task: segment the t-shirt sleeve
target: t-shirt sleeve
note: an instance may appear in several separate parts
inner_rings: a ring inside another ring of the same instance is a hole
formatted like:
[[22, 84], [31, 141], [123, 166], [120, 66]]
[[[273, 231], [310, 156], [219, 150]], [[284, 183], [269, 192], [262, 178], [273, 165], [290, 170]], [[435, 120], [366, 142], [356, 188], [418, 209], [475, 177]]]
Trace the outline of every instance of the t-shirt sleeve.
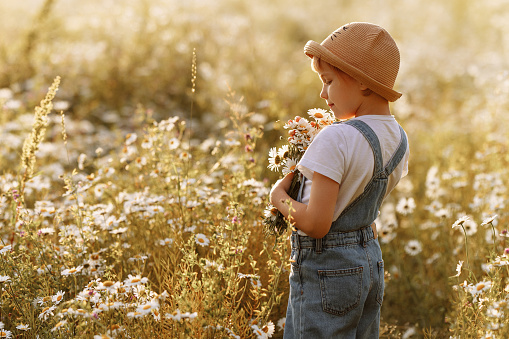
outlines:
[[341, 183], [345, 167], [345, 162], [347, 151], [346, 141], [341, 127], [333, 125], [325, 128], [316, 136], [304, 154], [297, 167], [300, 172], [308, 179], [313, 180], [313, 173], [317, 172], [339, 183]]

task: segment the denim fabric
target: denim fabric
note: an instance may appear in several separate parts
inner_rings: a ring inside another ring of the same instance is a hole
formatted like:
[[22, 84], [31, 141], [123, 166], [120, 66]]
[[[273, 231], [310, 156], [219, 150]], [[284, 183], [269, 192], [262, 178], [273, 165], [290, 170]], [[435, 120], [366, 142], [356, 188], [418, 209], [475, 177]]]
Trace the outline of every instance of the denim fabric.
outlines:
[[345, 123], [357, 128], [365, 137], [373, 150], [375, 162], [373, 176], [362, 194], [350, 204], [332, 224], [329, 233], [321, 239], [315, 239], [292, 232], [291, 240], [292, 248], [291, 253], [290, 294], [287, 311], [284, 338], [303, 338], [307, 339], [322, 338], [378, 338], [379, 334], [380, 311], [383, 300], [384, 284], [384, 264], [380, 247], [370, 226], [376, 217], [386, 191], [388, 177], [404, 156], [407, 148], [407, 142], [405, 134], [401, 128], [401, 143], [388, 163], [384, 168], [379, 141], [373, 130], [362, 121], [354, 120]]

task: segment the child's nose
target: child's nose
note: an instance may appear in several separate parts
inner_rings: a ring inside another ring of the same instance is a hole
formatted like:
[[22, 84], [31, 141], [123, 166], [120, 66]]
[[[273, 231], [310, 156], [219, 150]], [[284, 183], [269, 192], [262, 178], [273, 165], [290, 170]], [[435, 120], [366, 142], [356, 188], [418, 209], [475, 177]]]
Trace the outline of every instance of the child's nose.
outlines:
[[325, 90], [325, 85], [324, 87], [323, 85], [322, 90], [320, 94], [320, 96], [322, 99], [326, 99], [328, 98], [326, 88]]

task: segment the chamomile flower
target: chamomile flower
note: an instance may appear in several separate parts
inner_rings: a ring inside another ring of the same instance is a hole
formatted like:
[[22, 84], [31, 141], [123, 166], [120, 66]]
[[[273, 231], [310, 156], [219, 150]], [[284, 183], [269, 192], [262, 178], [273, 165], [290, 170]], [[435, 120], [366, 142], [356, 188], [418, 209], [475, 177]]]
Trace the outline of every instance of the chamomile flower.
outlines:
[[278, 211], [276, 207], [270, 204], [269, 204], [264, 211], [264, 216], [265, 218], [269, 218], [273, 221], [275, 220], [277, 215]]
[[137, 134], [135, 133], [130, 133], [126, 135], [125, 145], [130, 145], [134, 143], [137, 139]]
[[124, 285], [129, 287], [130, 286], [134, 286], [142, 284], [146, 284], [148, 282], [148, 278], [144, 277], [142, 279], [141, 275], [131, 276], [133, 275], [128, 275], [128, 277], [125, 281], [124, 279]]
[[8, 281], [11, 280], [11, 277], [6, 275], [4, 276], [5, 275], [0, 275], [0, 283], [3, 283]]
[[269, 165], [267, 166], [270, 170], [275, 171], [279, 170], [279, 169], [282, 164], [282, 160], [283, 160], [277, 151], [276, 147], [272, 147], [269, 151]]
[[53, 327], [51, 331], [54, 332], [62, 328], [67, 322], [67, 320], [64, 320], [60, 321]]
[[177, 149], [180, 145], [180, 143], [179, 139], [175, 138], [173, 138], [168, 141], [168, 146], [170, 150], [172, 150]]
[[147, 303], [140, 305], [136, 308], [136, 311], [141, 313], [148, 314], [155, 310], [159, 309], [159, 303], [156, 299], [155, 301], [151, 301]]
[[209, 245], [210, 241], [205, 235], [201, 233], [197, 233], [195, 237], [196, 238], [195, 240], [197, 244], [203, 247]]
[[119, 309], [126, 306], [125, 305], [125, 304], [117, 301], [115, 302], [102, 303], [96, 308], [101, 311], [106, 311]]
[[267, 334], [260, 329], [257, 325], [252, 325], [251, 328], [253, 329], [253, 333], [256, 337], [258, 339], [264, 339], [268, 338]]
[[422, 245], [420, 241], [416, 240], [411, 240], [405, 245], [404, 249], [406, 253], [412, 256], [414, 256], [418, 254], [422, 251]]
[[268, 323], [261, 327], [262, 332], [264, 332], [267, 337], [270, 338], [274, 334], [275, 330], [275, 326], [272, 321], [269, 321]]
[[61, 272], [61, 275], [64, 276], [74, 275], [80, 272], [83, 268], [84, 267], [80, 265], [80, 266], [75, 267], [70, 269], [66, 269]]
[[396, 206], [396, 211], [401, 214], [403, 215], [407, 215], [413, 213], [414, 209], [415, 211], [416, 206], [414, 198], [410, 197], [408, 198], [402, 197], [404, 198], [401, 198]]
[[16, 329], [24, 331], [26, 331], [30, 330], [29, 324], [21, 324], [17, 326], [16, 325]]
[[148, 313], [137, 312], [139, 311], [133, 311], [135, 312], [131, 312], [127, 313], [127, 317], [132, 318], [140, 318], [146, 315]]
[[190, 153], [186, 151], [182, 151], [179, 156], [180, 159], [184, 161], [190, 160], [192, 157]]
[[165, 317], [167, 319], [171, 319], [179, 322], [180, 320], [187, 319], [191, 320], [196, 318], [198, 315], [198, 313], [197, 312], [189, 313], [191, 312], [180, 313], [182, 312], [178, 309], [176, 309], [173, 313], [169, 314], [171, 313], [166, 314]]
[[277, 325], [279, 329], [280, 330], [284, 330], [286, 322], [286, 317], [279, 319], [277, 323]]
[[282, 159], [287, 159], [289, 156], [289, 145], [284, 145], [278, 149], [278, 154]]
[[459, 277], [460, 273], [461, 275], [462, 267], [464, 262], [463, 261], [459, 261], [457, 265], [456, 270], [457, 274], [452, 277]]
[[318, 121], [322, 119], [327, 118], [329, 114], [326, 110], [319, 108], [312, 108], [314, 109], [309, 109], [307, 113], [308, 113], [308, 115]]
[[50, 306], [52, 307], [45, 307], [39, 315], [38, 318], [40, 319], [47, 320], [50, 316], [54, 316], [53, 310], [54, 311], [56, 307], [54, 306]]
[[478, 227], [476, 222], [470, 219], [464, 222], [463, 226], [465, 230], [465, 232], [467, 236], [471, 236], [478, 232], [477, 231]]
[[490, 217], [485, 219], [481, 224], [481, 226], [485, 226], [489, 224], [490, 224], [494, 223], [492, 222], [499, 216], [496, 214]]
[[65, 292], [61, 291], [59, 291], [53, 296], [52, 297], [52, 302], [56, 304], [59, 304], [63, 299], [63, 295], [64, 297]]
[[287, 175], [287, 174], [295, 171], [297, 167], [297, 161], [291, 158], [290, 158], [286, 160], [282, 170], [283, 174], [283, 175]]
[[12, 338], [12, 332], [4, 329], [0, 329], [0, 338]]
[[464, 216], [462, 217], [457, 220], [456, 221], [452, 226], [452, 228], [455, 228], [463, 226], [466, 221], [470, 219], [468, 216]]

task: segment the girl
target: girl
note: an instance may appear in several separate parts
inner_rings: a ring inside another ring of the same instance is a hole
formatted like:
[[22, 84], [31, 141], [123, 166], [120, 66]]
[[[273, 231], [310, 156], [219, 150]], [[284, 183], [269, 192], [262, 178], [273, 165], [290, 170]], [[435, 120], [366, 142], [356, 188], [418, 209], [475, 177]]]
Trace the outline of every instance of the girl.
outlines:
[[326, 102], [338, 120], [344, 121], [325, 128], [315, 138], [299, 163], [298, 168], [305, 178], [297, 200], [291, 199], [287, 193], [294, 173], [289, 174], [274, 186], [271, 192], [271, 201], [295, 226], [291, 239], [292, 248], [291, 259], [290, 290], [284, 338], [378, 338], [380, 317], [384, 288], [384, 262], [373, 224], [383, 200], [407, 172], [409, 152], [405, 133], [390, 112], [389, 101], [396, 101], [402, 95], [392, 89], [399, 69], [399, 50], [389, 33], [379, 26], [367, 23], [350, 23], [333, 32], [320, 44], [310, 40], [303, 51], [312, 59], [312, 67], [318, 73], [323, 85], [320, 95]]

